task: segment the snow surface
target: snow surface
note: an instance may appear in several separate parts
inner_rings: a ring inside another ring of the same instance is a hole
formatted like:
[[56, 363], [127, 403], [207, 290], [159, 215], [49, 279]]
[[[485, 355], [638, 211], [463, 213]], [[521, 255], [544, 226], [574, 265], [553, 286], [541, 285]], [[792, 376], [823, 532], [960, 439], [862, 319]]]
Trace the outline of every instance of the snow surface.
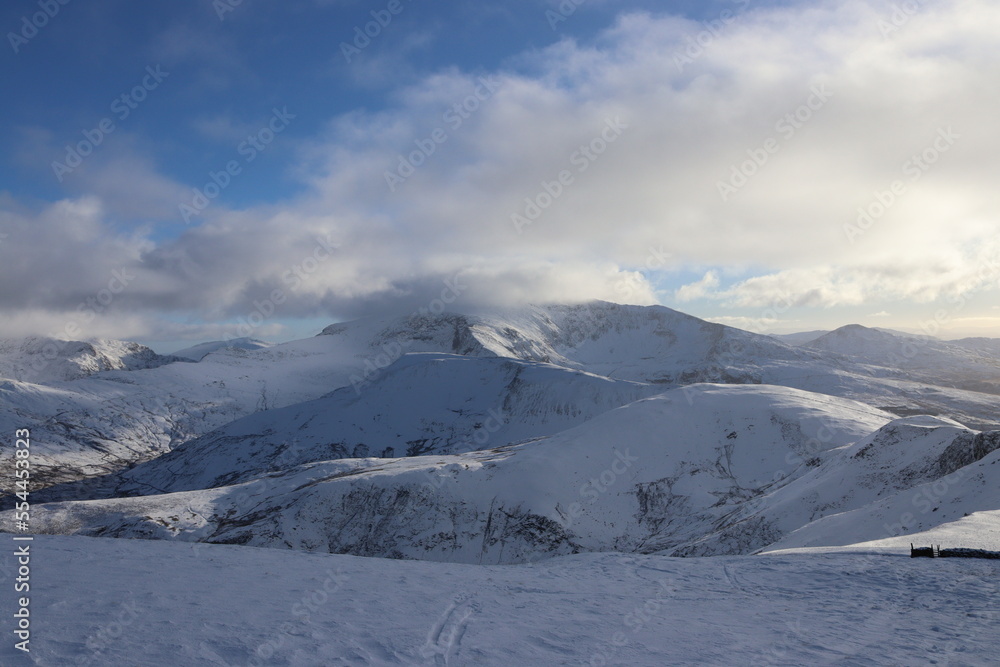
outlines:
[[928, 337], [911, 336], [888, 330], [867, 328], [859, 325], [847, 325], [802, 345], [803, 347], [837, 354], [871, 365], [893, 369], [936, 384], [950, 384], [960, 388], [997, 393], [1000, 388], [1000, 359], [995, 348], [976, 343], [974, 339], [948, 342]]
[[181, 360], [177, 357], [158, 355], [151, 349], [138, 343], [115, 340], [95, 339], [88, 341], [67, 341], [43, 337], [29, 337], [20, 339], [0, 339], [0, 378], [33, 383], [49, 383], [81, 379], [100, 372], [112, 370], [135, 370], [153, 368]]
[[185, 358], [195, 361], [200, 361], [209, 354], [220, 350], [235, 349], [256, 350], [271, 347], [275, 344], [269, 342], [247, 337], [236, 338], [220, 341], [214, 341], [203, 343], [174, 352], [172, 356]]
[[[1000, 561], [961, 559], [909, 559], [898, 549], [856, 549], [852, 552], [688, 559], [606, 553], [578, 555], [518, 566], [472, 566], [301, 553], [243, 547], [42, 536], [34, 540], [31, 609], [34, 630], [30, 658], [14, 650], [10, 641], [0, 643], [0, 661], [5, 665], [264, 665], [309, 667], [372, 665], [482, 666], [617, 665], [660, 667], [664, 665], [994, 665], [1000, 650]], [[9, 579], [15, 563], [10, 549], [0, 555], [0, 571]], [[0, 613], [7, 619], [14, 613], [11, 595], [0, 596]]]

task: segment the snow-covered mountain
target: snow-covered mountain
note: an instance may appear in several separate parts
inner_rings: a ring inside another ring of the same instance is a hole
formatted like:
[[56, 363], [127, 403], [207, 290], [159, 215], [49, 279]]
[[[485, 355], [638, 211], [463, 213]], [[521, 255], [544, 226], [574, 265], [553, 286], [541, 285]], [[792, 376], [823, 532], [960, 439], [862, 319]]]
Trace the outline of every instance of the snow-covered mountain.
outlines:
[[[374, 555], [468, 562], [520, 562], [551, 554], [615, 549], [648, 552], [674, 549], [700, 537], [747, 501], [785, 485], [821, 463], [826, 453], [860, 439], [891, 420], [892, 416], [852, 401], [765, 385], [692, 385], [627, 404], [548, 438], [461, 455], [314, 463], [265, 474], [238, 486], [138, 498], [51, 504], [36, 510], [36, 521], [76, 527], [85, 534], [174, 537]], [[143, 481], [142, 467], [132, 470], [134, 483]], [[149, 479], [169, 481], [158, 467]], [[190, 487], [191, 474], [180, 485]]]
[[973, 339], [949, 342], [927, 337], [914, 336], [849, 324], [803, 345], [803, 347], [839, 355], [864, 364], [896, 370], [900, 376], [936, 384], [983, 392], [1000, 393], [1000, 358], [995, 347]]
[[[890, 537], [952, 522], [971, 512], [1000, 508], [1000, 499], [995, 490], [1000, 487], [1000, 468], [994, 466], [1000, 459], [1000, 431], [973, 432], [952, 421], [928, 416], [900, 418], [844, 449], [807, 474], [771, 494], [744, 505], [728, 524], [687, 549], [683, 555], [707, 555], [728, 551], [727, 546], [763, 532], [776, 539], [767, 548], [847, 544]], [[869, 514], [887, 503], [900, 510], [891, 521], [859, 521], [860, 514]], [[940, 501], [959, 494], [963, 498], [948, 511], [938, 513]], [[843, 527], [851, 524], [852, 530], [831, 531], [824, 527], [832, 524]], [[957, 494], [955, 487], [961, 481], [963, 490]]]
[[250, 337], [241, 337], [227, 340], [206, 342], [174, 352], [172, 356], [198, 361], [202, 360], [207, 355], [218, 350], [235, 349], [256, 350], [270, 347], [275, 344]]
[[[961, 509], [976, 511], [992, 508], [1000, 479], [1000, 432], [975, 433], [951, 421], [930, 417], [896, 418], [856, 402], [766, 385], [700, 385], [675, 389], [602, 414], [551, 437], [464, 454], [314, 462], [240, 478], [235, 485], [138, 497], [48, 504], [36, 509], [35, 520], [41, 532], [218, 542], [360, 555], [473, 563], [520, 563], [556, 555], [592, 551], [615, 551], [677, 555], [745, 554], [772, 547], [794, 531], [807, 533], [825, 517], [875, 506], [890, 494], [919, 493], [921, 485], [947, 485], [963, 475], [981, 480], [976, 487], [965, 486]], [[222, 479], [214, 469], [200, 479], [177, 459], [182, 488]], [[148, 473], [137, 467], [131, 480], [171, 481], [161, 468]], [[958, 509], [933, 516], [940, 523], [955, 520]]]
[[[770, 383], [859, 400], [903, 414], [930, 413], [951, 417], [978, 429], [996, 426], [998, 399], [993, 395], [930, 383], [929, 375], [953, 372], [943, 363], [921, 370], [919, 354], [909, 370], [876, 365], [828, 351], [788, 346], [774, 339], [707, 322], [663, 307], [638, 307], [596, 302], [577, 306], [528, 307], [482, 314], [415, 315], [384, 319], [368, 319], [334, 325], [315, 338], [255, 349], [220, 347], [195, 363], [171, 363], [144, 370], [125, 370], [158, 364], [165, 359], [152, 357], [148, 363], [107, 364], [124, 370], [104, 370], [82, 377], [60, 373], [49, 379], [31, 376], [35, 382], [9, 381], [1, 387], [0, 427], [36, 429], [39, 483], [49, 484], [113, 472], [154, 457], [252, 413], [314, 400], [344, 386], [362, 395], [401, 358], [416, 352], [448, 353], [473, 358], [500, 358], [549, 363], [570, 370], [667, 388], [697, 382]], [[17, 347], [5, 356], [8, 367], [29, 367], [44, 360], [45, 347]], [[275, 430], [268, 434], [275, 442], [295, 442], [298, 433]], [[369, 452], [386, 450], [390, 445], [374, 446], [366, 442]]]
[[110, 492], [127, 495], [208, 488], [244, 481], [306, 463], [343, 458], [388, 457], [463, 453], [554, 434], [609, 410], [661, 391], [657, 386], [607, 378], [554, 365], [497, 357], [485, 358], [433, 353], [412, 353], [397, 361], [360, 393], [347, 386], [321, 398], [283, 408], [255, 413], [183, 444], [167, 454], [124, 471], [118, 478], [103, 482]]
[[[989, 345], [907, 339], [933, 353], [910, 355], [908, 367], [884, 357], [901, 338], [889, 332], [847, 326], [799, 347], [662, 308], [595, 304], [531, 307], [476, 314], [415, 315], [335, 324], [314, 338], [255, 349], [220, 347], [193, 363], [172, 363], [142, 370], [110, 370], [67, 381], [38, 384], [9, 381], [0, 386], [0, 425], [33, 430], [39, 479], [36, 516], [43, 531], [204, 541], [474, 563], [514, 563], [574, 552], [611, 550], [682, 555], [746, 553], [771, 547], [834, 514], [873, 511], [877, 503], [991, 460], [1000, 395], [949, 386], [957, 359], [989, 358]], [[960, 505], [974, 512], [990, 511], [991, 495], [978, 491]], [[938, 512], [917, 527], [931, 528], [955, 516]], [[858, 540], [887, 537], [860, 532]]]
[[67, 341], [43, 337], [28, 337], [19, 339], [0, 339], [0, 379], [42, 384], [81, 379], [103, 371], [148, 369], [183, 360], [178, 357], [158, 355], [151, 349], [138, 343], [115, 340], [97, 339], [89, 341]]
[[[394, 321], [377, 334], [376, 341], [401, 341], [405, 352], [428, 349], [472, 356], [497, 356], [552, 363], [615, 378], [669, 385], [702, 381], [745, 383], [767, 381], [767, 371], [789, 365], [815, 363], [821, 356], [793, 349], [767, 337], [705, 321], [664, 307], [642, 307], [597, 302], [576, 306], [529, 307], [475, 315], [454, 314], [414, 316]], [[324, 330], [323, 335], [340, 336], [350, 333], [351, 326], [335, 325]]]

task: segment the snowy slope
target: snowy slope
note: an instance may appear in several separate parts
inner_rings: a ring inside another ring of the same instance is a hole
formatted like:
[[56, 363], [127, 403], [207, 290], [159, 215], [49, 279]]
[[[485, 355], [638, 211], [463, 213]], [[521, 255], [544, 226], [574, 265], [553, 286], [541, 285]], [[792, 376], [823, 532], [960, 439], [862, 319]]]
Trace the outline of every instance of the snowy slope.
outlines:
[[128, 495], [207, 488], [244, 481], [310, 462], [350, 457], [383, 456], [387, 457], [461, 453], [554, 434], [609, 410], [660, 391], [653, 385], [613, 380], [544, 363], [415, 352], [397, 361], [360, 393], [347, 386], [317, 400], [253, 414], [179, 446], [170, 453], [125, 471], [116, 482], [117, 492]]
[[1000, 393], [1000, 357], [996, 353], [996, 348], [979, 341], [991, 339], [968, 339], [964, 345], [961, 341], [949, 342], [927, 337], [918, 337], [880, 329], [872, 329], [857, 325], [847, 325], [807, 343], [802, 347], [840, 355], [865, 364], [894, 369], [910, 378], [977, 391]]
[[[967, 512], [971, 507], [961, 508], [962, 516], [917, 532], [865, 541], [849, 545], [853, 549], [909, 548], [911, 544], [925, 547], [935, 545], [944, 548], [961, 548], [982, 549], [1000, 552], [1000, 511], [994, 510]], [[911, 530], [922, 524], [931, 525], [935, 522], [916, 521], [915, 525], [911, 518], [916, 514], [910, 507], [900, 513], [899, 517], [887, 517], [892, 519], [903, 518], [912, 524], [906, 529]], [[916, 492], [910, 499], [923, 497], [929, 500], [942, 500], [935, 498], [933, 484], [926, 487], [918, 487]], [[880, 528], [885, 535], [892, 535], [900, 531], [903, 527], [901, 522], [894, 523], [884, 522]], [[790, 536], [787, 543], [796, 543], [807, 536], [804, 529], [803, 533]], [[862, 521], [873, 519], [873, 511], [866, 517], [851, 513], [852, 518]], [[852, 526], [851, 531], [855, 534], [872, 533], [871, 529], [859, 530]], [[818, 551], [818, 549], [798, 548], [788, 551]], [[954, 504], [956, 499], [951, 498], [946, 506]], [[825, 551], [834, 551], [836, 547], [825, 547]], [[844, 537], [838, 536], [835, 541], [841, 541]], [[996, 506], [995, 500], [989, 506]], [[927, 505], [921, 504], [921, 510]]]
[[951, 344], [981, 353], [995, 357], [1000, 357], [1000, 339], [995, 338], [973, 337], [971, 338], [966, 338], [950, 341]]
[[[629, 306], [597, 301], [575, 306], [535, 306], [469, 315], [415, 316], [401, 320], [385, 330], [387, 336], [396, 339], [421, 339], [452, 347], [448, 351], [466, 355], [492, 355], [549, 362], [614, 378], [674, 385], [697, 382], [760, 383], [772, 367], [823, 365], [821, 356], [813, 352], [797, 350], [771, 338], [708, 322], [662, 306]], [[338, 334], [345, 325], [335, 325], [323, 333]], [[423, 335], [413, 336], [412, 331], [420, 331]]]
[[[576, 555], [531, 565], [476, 567], [234, 547], [42, 536], [33, 543], [32, 616], [35, 626], [30, 658], [14, 650], [11, 639], [0, 644], [0, 663], [7, 665], [194, 665], [214, 667], [277, 665], [295, 667], [372, 665], [419, 667], [599, 665], [658, 667], [665, 665], [993, 665], [999, 652], [1000, 562], [910, 559], [886, 549], [857, 553], [685, 559], [615, 554]], [[14, 613], [13, 594], [0, 595], [0, 614], [9, 619]], [[12, 549], [0, 553], [0, 572], [11, 572], [16, 567]]]
[[147, 370], [107, 371], [67, 382], [51, 382], [44, 385], [6, 381], [0, 388], [0, 429], [30, 428], [35, 439], [36, 484], [57, 483], [110, 472], [164, 453], [175, 446], [255, 411], [316, 398], [345, 383], [359, 363], [352, 352], [340, 349], [329, 339], [309, 339], [262, 350], [221, 349], [198, 362], [173, 363]]
[[[960, 519], [964, 514], [1000, 508], [1000, 432], [978, 433], [951, 421], [929, 416], [898, 419], [851, 401], [766, 385], [693, 385], [638, 401], [602, 414], [574, 428], [540, 440], [460, 455], [419, 456], [403, 459], [358, 459], [277, 466], [274, 471], [232, 486], [129, 498], [44, 504], [35, 511], [42, 532], [233, 543], [361, 555], [476, 563], [520, 563], [562, 554], [612, 550], [689, 556], [750, 553], [762, 549], [849, 544], [893, 535], [884, 531], [891, 517], [904, 517], [895, 535], [923, 530]], [[180, 488], [197, 486], [204, 479], [191, 472], [179, 484]], [[216, 471], [208, 470], [207, 478], [218, 482]], [[171, 461], [182, 472], [182, 458]], [[8, 512], [0, 525], [10, 528]], [[131, 478], [136, 487], [144, 475]]]
[[[967, 434], [947, 444], [942, 453], [946, 462], [960, 452], [965, 452], [966, 456], [953, 461], [935, 474], [916, 477], [918, 483], [887, 485], [874, 502], [844, 505], [841, 511], [810, 522], [768, 548], [773, 549], [810, 546], [832, 546], [875, 541], [888, 544], [907, 544], [924, 538], [913, 535], [929, 531], [936, 543], [953, 546], [972, 546], [1000, 551], [1000, 460], [1000, 431], [974, 435], [971, 439]], [[968, 537], [968, 529], [972, 525], [978, 529], [975, 544], [964, 538], [962, 544], [952, 544], [951, 538], [956, 530]], [[956, 464], [979, 456], [969, 465], [955, 468]], [[969, 515], [978, 519], [958, 526]], [[902, 535], [907, 537], [889, 541]]]
[[220, 341], [215, 341], [203, 343], [174, 352], [172, 356], [184, 358], [196, 361], [200, 361], [207, 355], [218, 350], [233, 349], [240, 349], [253, 350], [267, 348], [273, 346], [273, 343], [268, 342], [248, 337], [242, 337]]
[[[453, 456], [429, 456], [387, 460], [359, 459], [309, 464], [236, 486], [145, 497], [49, 504], [35, 508], [40, 531], [115, 536], [214, 541], [298, 549], [473, 563], [527, 562], [551, 555], [581, 551], [617, 550], [647, 552], [679, 549], [702, 538], [748, 501], [808, 473], [838, 448], [858, 441], [889, 421], [891, 416], [855, 402], [778, 387], [754, 385], [697, 385], [674, 390], [607, 412], [555, 436], [524, 444]], [[764, 531], [728, 548], [730, 554], [762, 547], [776, 536]]]
[[[970, 511], [1000, 508], [1000, 497], [992, 489], [1000, 487], [1000, 468], [988, 467], [979, 473], [974, 472], [985, 464], [991, 464], [997, 455], [991, 455], [1000, 445], [1000, 431], [981, 433], [971, 431], [952, 421], [925, 416], [897, 419], [855, 444], [839, 451], [804, 476], [742, 507], [729, 524], [688, 548], [683, 555], [708, 555], [728, 552], [730, 543], [745, 543], [748, 535], [758, 535], [764, 530], [773, 537], [769, 549], [793, 546], [846, 544], [914, 531], [955, 519], [954, 512], [939, 513], [931, 510], [936, 498], [962, 480], [977, 480], [961, 486], [961, 493]], [[898, 510], [893, 521], [878, 522], [859, 518], [874, 513], [884, 516], [877, 508], [886, 503]], [[897, 522], [907, 507], [911, 513], [923, 515], [923, 524], [905, 520], [893, 534], [884, 527]], [[926, 486], [936, 490], [925, 495]]]
[[[235, 348], [219, 349], [196, 363], [172, 363], [148, 370], [106, 371], [71, 381], [48, 381], [43, 385], [7, 381], [1, 388], [6, 399], [0, 402], [0, 429], [30, 428], [36, 439], [36, 484], [52, 484], [110, 472], [153, 458], [180, 444], [253, 412], [289, 405], [318, 398], [341, 386], [363, 386], [400, 356], [403, 349], [439, 351], [422, 340], [400, 342], [385, 335], [386, 321], [367, 320], [349, 324], [345, 335], [317, 337], [254, 350]], [[9, 461], [0, 466], [3, 475]], [[35, 358], [44, 352], [35, 349]]]
[[0, 339], [0, 378], [23, 382], [41, 384], [81, 379], [102, 371], [117, 370], [135, 370], [153, 368], [181, 360], [178, 356], [160, 356], [151, 349], [138, 343], [115, 340], [67, 341], [41, 337], [29, 337], [20, 339]]

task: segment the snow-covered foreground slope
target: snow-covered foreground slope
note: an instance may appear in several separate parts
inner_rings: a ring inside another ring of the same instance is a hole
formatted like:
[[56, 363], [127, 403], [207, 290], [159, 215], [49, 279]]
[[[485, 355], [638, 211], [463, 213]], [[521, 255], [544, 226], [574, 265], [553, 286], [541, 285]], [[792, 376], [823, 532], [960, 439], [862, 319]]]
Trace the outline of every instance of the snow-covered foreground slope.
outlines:
[[[369, 555], [477, 563], [517, 563], [578, 551], [677, 551], [699, 541], [740, 511], [747, 502], [789, 484], [892, 419], [889, 415], [852, 401], [765, 385], [693, 385], [641, 400], [600, 415], [576, 427], [544, 439], [462, 455], [319, 462], [276, 472], [236, 486], [133, 498], [45, 504], [35, 509], [35, 525], [44, 532], [209, 541]], [[714, 553], [745, 553], [765, 546], [782, 535], [764, 525], [718, 547]]]
[[[213, 667], [263, 665], [295, 667], [372, 665], [481, 666], [621, 665], [658, 667], [679, 664], [730, 665], [993, 665], [1000, 650], [1000, 561], [910, 559], [893, 550], [832, 554], [685, 559], [615, 554], [584, 554], [521, 566], [467, 566], [220, 546], [42, 536], [32, 544], [31, 611], [34, 631], [30, 657], [15, 650], [10, 639], [0, 644], [0, 662], [5, 665], [201, 665]], [[0, 556], [0, 574], [10, 580], [15, 558], [6, 548]], [[12, 594], [0, 594], [0, 614], [9, 619], [14, 613]]]

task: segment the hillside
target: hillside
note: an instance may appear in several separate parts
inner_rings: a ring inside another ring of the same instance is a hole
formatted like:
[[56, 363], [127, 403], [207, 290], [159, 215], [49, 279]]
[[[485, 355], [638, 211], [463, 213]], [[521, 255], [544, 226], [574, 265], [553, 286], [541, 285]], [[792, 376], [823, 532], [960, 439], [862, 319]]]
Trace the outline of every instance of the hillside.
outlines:
[[[906, 558], [900, 549], [858, 549], [845, 553], [683, 559], [621, 554], [583, 554], [522, 566], [468, 566], [209, 545], [41, 536], [34, 543], [39, 578], [32, 582], [32, 616], [41, 630], [32, 640], [31, 655], [37, 664], [124, 665], [285, 665], [295, 667], [348, 664], [386, 666], [628, 665], [650, 667], [674, 664], [849, 664], [880, 665], [917, 664], [988, 665], [1000, 650], [996, 628], [999, 587], [995, 561], [948, 562]], [[23, 661], [7, 641], [0, 648], [0, 662], [13, 665]], [[0, 614], [13, 616], [13, 596], [0, 596]]]
[[214, 341], [203, 343], [174, 352], [172, 356], [179, 357], [196, 361], [200, 361], [209, 354], [221, 350], [237, 349], [252, 350], [261, 349], [271, 347], [273, 343], [247, 337], [243, 337], [220, 341]]
[[158, 355], [151, 349], [138, 343], [115, 340], [68, 341], [42, 337], [30, 337], [19, 339], [0, 339], [0, 378], [21, 382], [42, 384], [82, 379], [103, 371], [120, 370], [137, 370], [153, 368], [183, 360], [179, 357]]
[[[892, 416], [855, 402], [778, 387], [755, 385], [693, 385], [627, 404], [548, 438], [461, 455], [317, 462], [266, 474], [234, 486], [132, 498], [48, 504], [35, 511], [39, 531], [223, 542], [354, 554], [477, 563], [524, 562], [562, 553], [613, 550], [649, 552], [679, 549], [702, 538], [747, 503], [806, 474], [839, 449], [859, 440], [890, 421]], [[778, 535], [767, 529], [719, 553], [744, 553], [772, 542]], [[146, 473], [139, 467], [130, 472], [129, 480], [138, 486]], [[242, 471], [242, 462], [229, 463]]]

